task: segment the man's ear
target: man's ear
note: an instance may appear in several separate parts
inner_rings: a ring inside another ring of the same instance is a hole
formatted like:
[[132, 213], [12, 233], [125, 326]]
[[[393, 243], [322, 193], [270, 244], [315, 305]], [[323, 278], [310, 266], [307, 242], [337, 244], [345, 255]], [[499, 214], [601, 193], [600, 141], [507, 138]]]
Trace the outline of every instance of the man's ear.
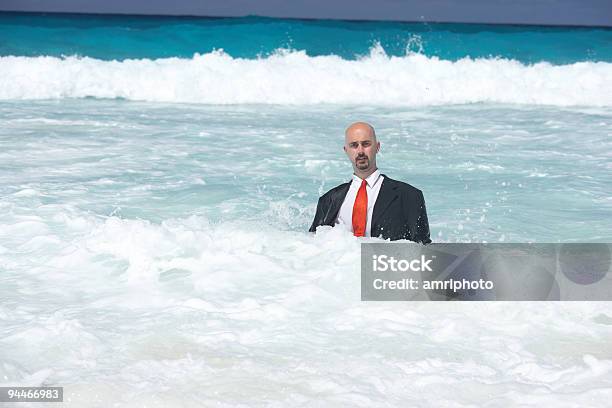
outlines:
[[377, 154], [379, 152], [380, 148], [380, 142], [377, 142]]

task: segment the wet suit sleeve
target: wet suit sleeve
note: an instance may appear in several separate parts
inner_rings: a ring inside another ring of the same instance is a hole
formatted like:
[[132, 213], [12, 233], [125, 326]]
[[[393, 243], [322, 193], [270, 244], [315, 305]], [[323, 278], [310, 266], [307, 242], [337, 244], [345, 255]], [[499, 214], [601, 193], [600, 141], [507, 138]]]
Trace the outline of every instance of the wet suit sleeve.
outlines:
[[426, 208], [423, 194], [419, 190], [419, 197], [418, 201], [419, 203], [417, 223], [417, 228], [416, 235], [414, 241], [419, 242], [423, 244], [428, 244], [432, 242], [430, 238], [430, 233]]
[[309, 230], [309, 232], [315, 232], [317, 227], [321, 225], [323, 225], [324, 217], [324, 196], [320, 197], [317, 204], [317, 208], [315, 214], [312, 224]]

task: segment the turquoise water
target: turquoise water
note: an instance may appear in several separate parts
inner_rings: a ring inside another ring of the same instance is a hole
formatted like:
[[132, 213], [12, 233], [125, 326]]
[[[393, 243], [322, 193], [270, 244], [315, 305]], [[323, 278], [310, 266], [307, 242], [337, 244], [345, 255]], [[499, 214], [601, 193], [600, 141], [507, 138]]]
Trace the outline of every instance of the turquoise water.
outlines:
[[342, 150], [344, 127], [356, 120], [372, 122], [382, 145], [378, 163], [383, 173], [419, 187], [425, 195], [433, 242], [612, 242], [612, 64], [609, 29], [274, 20], [251, 17], [240, 19], [204, 19], [0, 14], [0, 385], [64, 385], [64, 400], [75, 406], [401, 406], [607, 406], [612, 386], [612, 306], [605, 302], [440, 303], [360, 302], [360, 240], [340, 229], [322, 228], [314, 235], [307, 233], [319, 195], [351, 177], [351, 167]]
[[215, 224], [241, 222], [250, 229], [269, 225], [298, 233], [308, 230], [318, 196], [349, 178], [352, 168], [342, 152], [343, 126], [356, 116], [376, 126], [382, 146], [378, 162], [387, 175], [419, 186], [426, 195], [434, 239], [455, 242], [560, 242], [607, 241], [612, 239], [611, 113], [601, 108], [566, 109], [546, 108], [534, 109], [504, 105], [403, 108], [327, 106], [323, 107], [287, 107], [248, 105], [216, 106], [192, 104], [168, 104], [102, 100], [68, 100], [61, 102], [0, 102], [3, 119], [0, 190], [9, 213], [29, 213], [36, 207], [68, 208], [79, 212], [132, 219], [146, 219], [156, 223], [192, 215], [202, 216]]
[[612, 28], [557, 27], [419, 23], [377, 22], [359, 22], [324, 20], [293, 20], [258, 17], [228, 18], [208, 18], [28, 14], [0, 13], [0, 55], [36, 56], [40, 55], [59, 56], [80, 55], [106, 60], [136, 58], [164, 58], [171, 57], [190, 58], [196, 53], [203, 54], [220, 49], [237, 58], [253, 58], [270, 55], [279, 49], [304, 50], [308, 56], [335, 55], [345, 59], [354, 59], [367, 54], [372, 46], [379, 43], [390, 56], [403, 56], [409, 51], [453, 61], [466, 57], [479, 58], [507, 58], [530, 64], [545, 61], [555, 64], [566, 64], [581, 61], [599, 61], [612, 62]]

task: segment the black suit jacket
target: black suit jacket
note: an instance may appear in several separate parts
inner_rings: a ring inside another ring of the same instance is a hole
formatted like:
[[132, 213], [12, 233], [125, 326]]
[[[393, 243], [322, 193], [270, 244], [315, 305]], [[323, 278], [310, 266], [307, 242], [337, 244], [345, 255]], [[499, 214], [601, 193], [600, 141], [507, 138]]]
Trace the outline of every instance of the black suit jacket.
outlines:
[[[373, 210], [371, 226], [371, 236], [385, 239], [396, 240], [405, 239], [426, 244], [431, 243], [427, 214], [423, 195], [420, 190], [406, 183], [394, 180], [384, 175], [383, 181]], [[315, 216], [309, 231], [314, 232], [318, 226], [325, 225], [334, 226], [340, 209], [350, 186], [350, 182], [335, 187], [319, 198]]]

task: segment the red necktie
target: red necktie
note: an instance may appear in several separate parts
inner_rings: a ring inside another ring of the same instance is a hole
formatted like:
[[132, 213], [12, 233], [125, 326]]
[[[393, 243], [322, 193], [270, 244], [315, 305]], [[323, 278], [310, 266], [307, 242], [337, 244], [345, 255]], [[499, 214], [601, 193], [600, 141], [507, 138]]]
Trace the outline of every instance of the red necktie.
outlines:
[[359, 189], [354, 205], [352, 215], [352, 222], [354, 234], [356, 236], [365, 236], [365, 232], [367, 219], [367, 201], [366, 180], [364, 179]]

